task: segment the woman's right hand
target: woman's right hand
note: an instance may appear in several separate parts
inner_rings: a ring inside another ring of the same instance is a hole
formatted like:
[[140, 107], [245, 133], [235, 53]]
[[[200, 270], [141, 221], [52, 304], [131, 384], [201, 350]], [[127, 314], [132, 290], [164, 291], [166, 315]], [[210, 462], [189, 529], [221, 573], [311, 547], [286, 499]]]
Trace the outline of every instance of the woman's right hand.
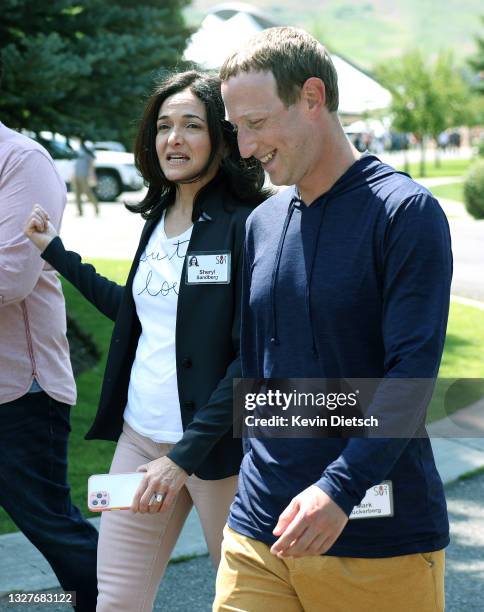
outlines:
[[36, 204], [34, 207], [27, 220], [24, 227], [24, 233], [37, 247], [42, 253], [54, 238], [58, 236], [57, 231], [49, 220], [49, 215], [40, 205]]

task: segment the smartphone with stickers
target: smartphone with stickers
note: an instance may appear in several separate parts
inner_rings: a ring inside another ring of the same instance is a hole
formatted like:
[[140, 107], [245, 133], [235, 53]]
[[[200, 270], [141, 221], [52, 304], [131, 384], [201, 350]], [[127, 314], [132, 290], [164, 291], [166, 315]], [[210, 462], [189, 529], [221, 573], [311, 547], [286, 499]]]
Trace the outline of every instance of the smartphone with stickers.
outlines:
[[129, 509], [136, 491], [144, 476], [144, 473], [137, 473], [115, 474], [98, 474], [90, 476], [88, 480], [88, 507], [91, 512], [99, 512], [109, 510], [118, 510]]

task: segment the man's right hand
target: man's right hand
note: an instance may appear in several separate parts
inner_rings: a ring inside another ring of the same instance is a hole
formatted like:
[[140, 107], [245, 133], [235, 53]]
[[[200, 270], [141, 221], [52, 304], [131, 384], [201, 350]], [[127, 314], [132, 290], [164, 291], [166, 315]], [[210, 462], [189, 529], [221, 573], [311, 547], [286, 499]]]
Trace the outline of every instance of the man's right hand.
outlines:
[[325, 553], [337, 540], [348, 521], [348, 517], [338, 505], [321, 489], [317, 485], [312, 485], [293, 498], [279, 518], [278, 523], [273, 531], [274, 535], [280, 537], [271, 548], [271, 553], [280, 557], [300, 557], [310, 555], [320, 555]]
[[49, 220], [49, 214], [39, 205], [35, 205], [26, 222], [24, 228], [24, 233], [37, 247], [42, 253], [54, 238], [58, 236], [57, 231]]

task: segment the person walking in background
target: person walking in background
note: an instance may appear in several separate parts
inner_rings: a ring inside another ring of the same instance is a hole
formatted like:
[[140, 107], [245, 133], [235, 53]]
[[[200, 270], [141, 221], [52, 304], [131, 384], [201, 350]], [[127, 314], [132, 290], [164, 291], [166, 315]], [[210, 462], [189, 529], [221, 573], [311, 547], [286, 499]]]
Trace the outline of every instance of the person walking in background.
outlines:
[[147, 473], [134, 499], [131, 511], [104, 512], [101, 522], [98, 562], [99, 595], [97, 612], [150, 612], [156, 591], [180, 531], [193, 504], [198, 511], [212, 561], [218, 566], [223, 527], [235, 492], [242, 453], [241, 442], [232, 436], [233, 404], [233, 379], [241, 376], [239, 352], [242, 256], [246, 217], [265, 196], [263, 171], [260, 162], [241, 160], [235, 132], [225, 120], [219, 78], [191, 71], [166, 78], [149, 99], [134, 148], [137, 166], [149, 187], [143, 202], [127, 207], [147, 219], [125, 288], [97, 274], [93, 267], [82, 263], [78, 254], [66, 251], [45, 211], [36, 206], [26, 225], [26, 233], [42, 251], [42, 255], [83, 293], [101, 311], [115, 322], [98, 412], [88, 437], [118, 441], [110, 473], [142, 471]]
[[75, 163], [74, 168], [74, 175], [73, 179], [77, 206], [79, 216], [83, 216], [82, 200], [84, 194], [94, 206], [96, 216], [99, 216], [99, 202], [91, 186], [96, 184], [96, 177], [94, 167], [94, 163], [95, 155], [92, 150], [88, 147], [84, 140], [81, 143]]
[[48, 212], [54, 226], [59, 228], [66, 201], [66, 188], [46, 150], [39, 144], [0, 123], [0, 503], [18, 527], [46, 558], [64, 590], [77, 592], [77, 611], [90, 612], [94, 609], [97, 595], [96, 572], [97, 532], [72, 503], [67, 478], [67, 450], [70, 427], [70, 407], [76, 402], [76, 389], [69, 356], [69, 348], [66, 336], [66, 312], [60, 282], [55, 271], [40, 258], [38, 251], [24, 235], [22, 228], [34, 200], [40, 202]]

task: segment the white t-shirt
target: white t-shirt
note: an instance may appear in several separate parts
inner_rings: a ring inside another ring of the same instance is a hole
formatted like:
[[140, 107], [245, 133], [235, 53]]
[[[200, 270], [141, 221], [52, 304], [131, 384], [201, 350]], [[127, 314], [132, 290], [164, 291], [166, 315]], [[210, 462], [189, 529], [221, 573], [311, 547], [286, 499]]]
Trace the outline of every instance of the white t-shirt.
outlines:
[[132, 290], [138, 316], [142, 328], [130, 377], [127, 405], [123, 417], [135, 431], [157, 442], [175, 443], [181, 438], [183, 433], [177, 383], [175, 341], [177, 303], [183, 265], [191, 235], [193, 226], [179, 236], [167, 238], [164, 229], [165, 214], [153, 232], [145, 249], [141, 256], [138, 268], [134, 278]]

